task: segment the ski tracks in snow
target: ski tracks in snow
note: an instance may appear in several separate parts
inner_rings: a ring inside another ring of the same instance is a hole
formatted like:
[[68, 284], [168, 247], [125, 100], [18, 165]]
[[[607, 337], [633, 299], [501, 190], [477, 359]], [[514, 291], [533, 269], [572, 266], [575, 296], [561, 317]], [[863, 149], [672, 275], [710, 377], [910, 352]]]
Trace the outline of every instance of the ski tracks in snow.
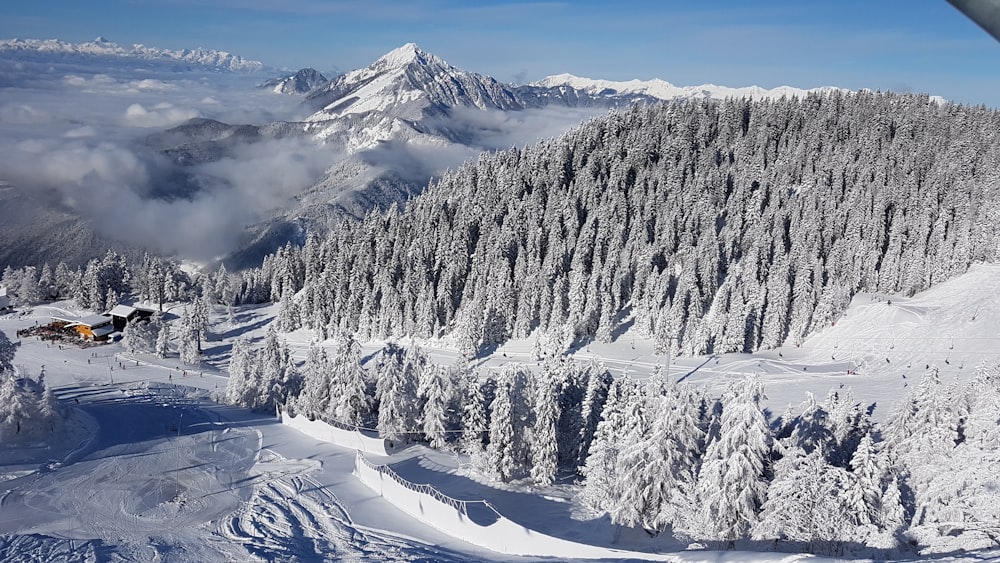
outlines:
[[383, 533], [360, 530], [352, 521], [346, 509], [331, 491], [304, 473], [309, 470], [296, 460], [286, 460], [274, 452], [264, 449], [257, 464], [262, 471], [254, 483], [252, 495], [239, 509], [218, 522], [217, 533], [232, 543], [242, 544], [251, 555], [266, 560], [299, 561], [329, 560], [346, 561], [372, 561], [447, 560], [448, 556], [428, 546], [423, 546]]

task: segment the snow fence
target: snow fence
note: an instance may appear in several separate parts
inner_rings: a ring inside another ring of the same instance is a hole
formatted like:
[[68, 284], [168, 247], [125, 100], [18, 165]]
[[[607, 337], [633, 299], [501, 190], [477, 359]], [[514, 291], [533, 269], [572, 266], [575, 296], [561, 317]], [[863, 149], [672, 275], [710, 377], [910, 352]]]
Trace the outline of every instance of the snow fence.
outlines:
[[302, 433], [319, 440], [337, 445], [380, 456], [388, 456], [385, 439], [369, 436], [356, 429], [336, 426], [317, 420], [310, 420], [305, 416], [292, 416], [285, 412], [281, 412], [281, 418], [282, 424], [289, 426]]
[[465, 542], [505, 554], [527, 556], [596, 559], [639, 559], [676, 560], [667, 555], [618, 550], [578, 543], [542, 534], [507, 519], [485, 500], [460, 500], [449, 497], [430, 485], [413, 483], [404, 479], [388, 466], [373, 464], [359, 451], [356, 457], [355, 474], [362, 482], [400, 510], [442, 532]]

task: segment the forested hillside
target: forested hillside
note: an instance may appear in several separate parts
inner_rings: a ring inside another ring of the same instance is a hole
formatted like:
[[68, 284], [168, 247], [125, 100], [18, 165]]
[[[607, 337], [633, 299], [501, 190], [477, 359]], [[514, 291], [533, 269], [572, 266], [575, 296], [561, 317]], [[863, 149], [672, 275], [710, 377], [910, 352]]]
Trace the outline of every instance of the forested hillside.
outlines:
[[997, 171], [1000, 167], [1000, 115], [991, 109], [937, 103], [924, 96], [837, 92], [800, 99], [697, 101], [641, 107], [590, 122], [563, 137], [526, 148], [490, 154], [445, 175], [407, 207], [344, 228], [323, 241], [312, 238], [303, 249], [286, 248], [265, 260], [262, 268], [244, 273], [243, 301], [283, 300], [281, 326], [350, 330], [359, 337], [454, 335], [468, 354], [539, 329], [543, 352], [559, 352], [587, 339], [610, 340], [621, 322], [633, 319], [636, 328], [677, 352], [692, 354], [756, 350], [798, 341], [812, 329], [833, 323], [856, 291], [913, 292], [965, 271], [972, 262], [997, 259], [999, 237]]

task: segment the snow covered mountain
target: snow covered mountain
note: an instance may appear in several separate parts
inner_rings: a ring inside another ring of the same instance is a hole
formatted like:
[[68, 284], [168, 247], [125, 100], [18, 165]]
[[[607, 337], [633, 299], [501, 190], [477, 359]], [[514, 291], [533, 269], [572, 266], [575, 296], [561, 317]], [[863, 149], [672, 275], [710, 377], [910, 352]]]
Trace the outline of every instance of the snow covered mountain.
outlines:
[[[512, 89], [490, 77], [457, 69], [436, 56], [423, 51], [412, 42], [388, 53], [367, 67], [352, 71], [309, 95], [306, 102], [318, 110], [307, 119], [310, 133], [318, 139], [326, 140], [347, 132], [352, 136], [351, 149], [372, 148], [379, 142], [427, 133], [451, 137], [455, 135], [446, 127], [436, 127], [428, 122], [428, 118], [443, 118], [456, 108], [470, 108], [507, 111], [526, 108]], [[355, 126], [359, 121], [364, 124], [364, 131], [359, 131]]]
[[294, 95], [306, 94], [317, 88], [327, 84], [331, 81], [320, 72], [312, 68], [303, 68], [294, 74], [272, 79], [264, 82], [260, 86], [261, 88], [268, 89], [276, 93]]
[[[662, 81], [620, 83], [590, 80], [564, 75], [521, 86], [508, 85], [484, 75], [459, 69], [410, 42], [388, 53], [366, 67], [349, 72], [321, 86], [309, 90], [303, 103], [312, 113], [301, 122], [271, 127], [271, 133], [283, 137], [298, 137], [315, 142], [329, 151], [330, 163], [319, 180], [295, 196], [289, 207], [249, 230], [231, 267], [253, 265], [264, 255], [291, 240], [301, 243], [306, 232], [323, 233], [346, 218], [361, 218], [373, 209], [385, 209], [419, 194], [431, 177], [484, 151], [536, 141], [540, 123], [561, 120], [547, 135], [558, 135], [579, 122], [613, 108], [677, 98], [772, 97], [803, 95], [808, 91], [786, 87], [767, 91], [756, 87], [735, 89], [712, 86], [680, 89]], [[171, 138], [191, 137], [181, 148], [173, 148], [171, 156], [184, 156], [178, 163], [220, 159], [226, 156], [214, 134], [220, 124], [202, 121], [172, 131]], [[267, 83], [274, 91], [303, 91], [314, 76], [308, 68], [286, 79]], [[523, 129], [515, 132], [508, 130], [514, 122]], [[206, 134], [198, 133], [205, 127], [214, 129]]]
[[121, 46], [102, 37], [98, 37], [93, 41], [76, 44], [54, 39], [41, 40], [35, 39], [16, 39], [0, 40], [0, 57], [13, 58], [32, 61], [37, 60], [73, 62], [92, 60], [111, 60], [153, 63], [165, 63], [174, 66], [181, 64], [208, 70], [235, 72], [255, 72], [265, 69], [261, 62], [246, 59], [227, 52], [200, 48], [194, 49], [183, 49], [178, 51], [149, 47], [139, 44], [129, 47]]
[[578, 77], [571, 74], [560, 74], [547, 77], [532, 84], [539, 87], [553, 88], [565, 86], [597, 96], [644, 95], [663, 100], [701, 98], [722, 99], [730, 97], [736, 98], [765, 99], [785, 97], [802, 97], [812, 92], [818, 93], [844, 89], [833, 87], [823, 87], [812, 89], [802, 89], [789, 86], [781, 86], [771, 89], [765, 89], [758, 86], [740, 87], [736, 88], [710, 84], [680, 87], [659, 79], [648, 80], [612, 81]]

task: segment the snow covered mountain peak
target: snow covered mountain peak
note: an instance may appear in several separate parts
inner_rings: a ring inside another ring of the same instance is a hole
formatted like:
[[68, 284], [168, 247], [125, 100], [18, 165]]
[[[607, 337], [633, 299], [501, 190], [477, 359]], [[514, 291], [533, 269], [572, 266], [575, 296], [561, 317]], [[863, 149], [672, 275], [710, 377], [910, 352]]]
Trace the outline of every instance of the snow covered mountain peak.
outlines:
[[378, 66], [382, 68], [402, 68], [412, 64], [421, 64], [423, 65], [432, 64], [444, 66], [449, 66], [444, 61], [434, 55], [425, 52], [419, 48], [416, 44], [411, 42], [406, 44], [387, 53], [378, 59], [372, 66]]
[[[391, 125], [396, 120], [401, 120], [412, 125], [432, 116], [440, 116], [450, 108], [463, 107], [486, 109], [522, 109], [522, 105], [515, 94], [506, 86], [489, 77], [461, 70], [450, 65], [435, 55], [422, 51], [416, 44], [408, 43], [384, 55], [367, 67], [352, 71], [309, 94], [308, 99], [318, 110], [306, 120], [312, 122], [328, 122], [348, 116], [368, 118], [379, 116], [377, 129], [385, 134], [376, 134], [362, 145], [367, 146], [376, 140], [384, 140], [401, 124]], [[330, 131], [316, 132], [317, 137], [326, 139]]]

